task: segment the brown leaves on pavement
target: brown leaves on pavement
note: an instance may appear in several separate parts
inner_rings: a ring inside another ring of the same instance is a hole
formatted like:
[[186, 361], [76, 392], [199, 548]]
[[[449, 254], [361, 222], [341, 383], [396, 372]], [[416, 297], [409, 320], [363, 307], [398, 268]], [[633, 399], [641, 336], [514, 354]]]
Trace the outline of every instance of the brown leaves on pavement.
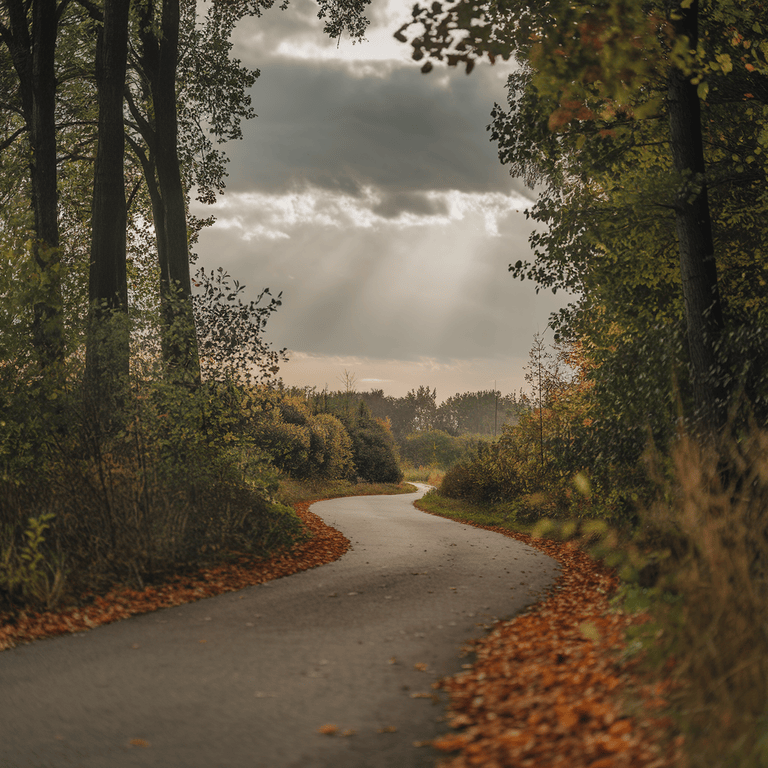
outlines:
[[44, 612], [23, 611], [16, 617], [7, 612], [0, 612], [0, 651], [22, 643], [63, 634], [80, 632], [131, 616], [186, 603], [255, 585], [331, 562], [345, 553], [350, 545], [349, 540], [308, 510], [313, 501], [296, 504], [294, 508], [313, 536], [310, 541], [294, 548], [291, 552], [283, 552], [266, 559], [244, 556], [234, 563], [217, 565], [200, 569], [191, 575], [174, 577], [165, 583], [139, 590], [118, 586], [103, 596], [84, 595], [85, 605]]
[[489, 635], [471, 644], [478, 661], [468, 670], [439, 684], [450, 695], [449, 722], [457, 731], [432, 742], [438, 750], [459, 753], [441, 764], [445, 768], [513, 768], [563, 766], [567, 768], [670, 768], [679, 758], [680, 740], [665, 739], [673, 724], [659, 712], [666, 707], [667, 683], [642, 679], [635, 662], [620, 655], [625, 648], [625, 633], [629, 626], [647, 621], [647, 616], [611, 612], [607, 598], [619, 586], [616, 574], [592, 560], [573, 543], [534, 540], [528, 536], [491, 528], [545, 551], [563, 565], [562, 574], [547, 599], [511, 621], [499, 623]]
[[[457, 753], [444, 761], [444, 768], [547, 768], [560, 765], [566, 768], [670, 768], [679, 757], [680, 740], [670, 742], [660, 738], [672, 725], [661, 713], [666, 706], [667, 682], [649, 682], [639, 675], [635, 663], [621, 658], [626, 629], [646, 617], [610, 612], [607, 598], [617, 587], [616, 575], [593, 561], [573, 544], [538, 540], [498, 528], [489, 528], [543, 550], [562, 564], [564, 570], [548, 598], [513, 620], [498, 624], [486, 637], [472, 643], [478, 661], [466, 671], [440, 683], [450, 696], [450, 724], [456, 731], [432, 742], [440, 751]], [[296, 505], [297, 512], [315, 536], [306, 544], [264, 560], [244, 556], [236, 563], [203, 568], [194, 574], [141, 590], [119, 587], [91, 599], [88, 605], [43, 613], [0, 614], [0, 651], [36, 639], [85, 630], [127, 617], [255, 585], [333, 561], [346, 552], [350, 541], [309, 511], [310, 501]], [[319, 731], [329, 735], [340, 733], [337, 726], [325, 725]], [[632, 712], [625, 711], [626, 703], [640, 702]], [[133, 746], [149, 746], [143, 739], [133, 739]], [[394, 727], [379, 729], [390, 734]]]

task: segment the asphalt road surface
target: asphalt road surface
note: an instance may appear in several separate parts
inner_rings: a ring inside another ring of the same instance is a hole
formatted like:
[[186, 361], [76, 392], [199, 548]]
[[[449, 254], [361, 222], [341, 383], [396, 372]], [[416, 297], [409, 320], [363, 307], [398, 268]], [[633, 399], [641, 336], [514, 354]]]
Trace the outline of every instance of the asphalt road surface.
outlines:
[[[312, 510], [351, 539], [352, 549], [336, 562], [259, 586], [125, 620], [84, 633], [40, 641], [0, 653], [0, 768], [410, 768], [433, 765], [437, 754], [431, 747], [413, 746], [446, 732], [443, 697], [430, 698], [433, 682], [462, 668], [462, 645], [496, 620], [510, 617], [537, 598], [557, 577], [556, 562], [510, 538], [419, 512], [411, 505], [427, 488], [421, 487], [418, 494], [337, 499], [314, 504]], [[320, 735], [317, 729], [330, 724], [339, 727], [339, 736]]]

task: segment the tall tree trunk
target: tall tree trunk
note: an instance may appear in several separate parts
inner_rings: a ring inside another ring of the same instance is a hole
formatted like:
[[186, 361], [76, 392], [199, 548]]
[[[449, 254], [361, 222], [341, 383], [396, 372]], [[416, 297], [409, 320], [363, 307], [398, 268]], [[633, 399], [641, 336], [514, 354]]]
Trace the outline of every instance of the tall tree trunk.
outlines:
[[176, 85], [180, 15], [179, 0], [162, 0], [159, 37], [156, 33], [157, 26], [147, 23], [151, 17], [151, 5], [147, 5], [146, 20], [142, 25], [142, 49], [141, 66], [147, 81], [154, 121], [150, 135], [144, 137], [150, 149], [150, 158], [154, 163], [155, 179], [160, 198], [159, 206], [153, 199], [153, 209], [160, 264], [160, 290], [164, 329], [162, 347], [167, 370], [171, 379], [194, 386], [200, 382], [200, 369], [191, 299], [191, 287], [185, 193], [178, 154], [178, 131]]
[[34, 306], [33, 339], [40, 363], [44, 368], [64, 359], [64, 343], [59, 246], [56, 143], [56, 88], [55, 57], [59, 10], [55, 0], [32, 0], [31, 30], [26, 8], [22, 0], [3, 0], [8, 14], [9, 27], [1, 29], [2, 38], [7, 45], [19, 80], [22, 108], [29, 135], [31, 201], [34, 217], [34, 256], [44, 278], [42, 291]]
[[96, 56], [96, 76], [99, 112], [98, 127], [98, 146], [94, 174], [89, 293], [91, 309], [87, 362], [89, 382], [108, 402], [128, 373], [129, 359], [129, 337], [127, 321], [126, 229], [127, 218], [124, 177], [124, 150], [125, 140], [123, 111], [128, 41], [129, 0], [105, 0], [103, 26], [99, 34]]
[[[716, 431], [723, 426], [725, 417], [724, 394], [711, 377], [716, 367], [715, 345], [724, 327], [724, 323], [719, 291], [705, 173], [700, 104], [696, 87], [682, 70], [672, 66], [669, 77], [668, 97], [671, 149], [675, 167], [682, 177], [682, 186], [676, 199], [676, 224], [694, 397], [697, 409], [709, 431]], [[689, 8], [682, 8], [680, 2], [674, 2], [676, 34], [688, 38], [691, 49], [695, 49], [698, 41], [698, 0], [694, 0]]]

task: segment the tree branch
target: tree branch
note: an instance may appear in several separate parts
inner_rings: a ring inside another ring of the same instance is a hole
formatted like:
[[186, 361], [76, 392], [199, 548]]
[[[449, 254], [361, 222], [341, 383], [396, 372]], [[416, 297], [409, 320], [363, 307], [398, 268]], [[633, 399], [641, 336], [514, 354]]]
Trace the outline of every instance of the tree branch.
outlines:
[[4, 151], [5, 149], [13, 144], [19, 136], [27, 131], [27, 127], [23, 126], [15, 131], [12, 135], [0, 143], [0, 152]]

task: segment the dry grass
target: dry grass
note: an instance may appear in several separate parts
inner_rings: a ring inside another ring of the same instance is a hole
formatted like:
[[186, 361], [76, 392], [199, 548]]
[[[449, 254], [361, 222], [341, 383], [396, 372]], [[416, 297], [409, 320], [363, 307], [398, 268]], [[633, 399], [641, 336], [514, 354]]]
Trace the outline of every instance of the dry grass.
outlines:
[[756, 432], [719, 450], [705, 449], [688, 439], [682, 441], [674, 457], [678, 484], [672, 504], [659, 505], [650, 512], [649, 522], [671, 532], [676, 552], [663, 570], [667, 586], [681, 597], [678, 607], [667, 614], [665, 634], [676, 661], [675, 672], [681, 683], [674, 706], [681, 719], [689, 768], [768, 766], [768, 737], [766, 717], [768, 710], [768, 466], [768, 433]]
[[417, 467], [411, 466], [401, 466], [405, 482], [420, 482], [427, 483], [438, 488], [445, 474], [445, 470], [432, 466], [421, 466]]

